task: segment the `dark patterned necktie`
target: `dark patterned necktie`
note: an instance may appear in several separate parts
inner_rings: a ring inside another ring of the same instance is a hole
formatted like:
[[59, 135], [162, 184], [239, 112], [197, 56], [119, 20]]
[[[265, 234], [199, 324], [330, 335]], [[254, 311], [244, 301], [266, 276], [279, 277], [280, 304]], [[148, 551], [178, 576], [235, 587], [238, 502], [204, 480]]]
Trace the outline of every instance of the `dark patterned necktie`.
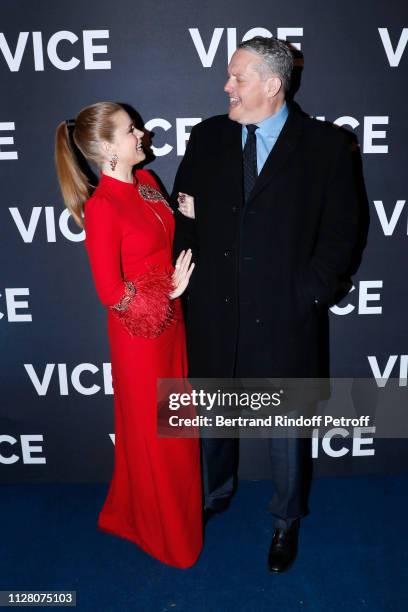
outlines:
[[243, 164], [244, 186], [244, 190], [245, 202], [247, 202], [258, 175], [257, 168], [257, 161], [256, 138], [255, 132], [259, 127], [256, 125], [250, 124], [246, 126], [248, 132], [246, 142], [243, 151]]

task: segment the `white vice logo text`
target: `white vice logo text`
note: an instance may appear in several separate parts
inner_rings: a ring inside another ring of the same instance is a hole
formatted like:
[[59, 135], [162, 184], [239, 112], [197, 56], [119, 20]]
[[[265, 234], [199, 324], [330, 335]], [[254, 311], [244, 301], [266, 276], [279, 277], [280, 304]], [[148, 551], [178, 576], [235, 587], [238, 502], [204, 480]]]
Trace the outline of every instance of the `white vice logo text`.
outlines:
[[[398, 222], [401, 217], [402, 212], [406, 203], [406, 200], [397, 200], [392, 211], [388, 217], [382, 200], [374, 200], [373, 203], [384, 234], [386, 236], [392, 236], [395, 230], [396, 226]], [[408, 236], [408, 217], [407, 219], [406, 232]]]
[[100, 381], [103, 385], [104, 395], [113, 395], [111, 368], [111, 363], [102, 363], [102, 370], [94, 364], [88, 363], [82, 363], [75, 366], [69, 377], [67, 364], [63, 363], [49, 363], [40, 377], [32, 364], [24, 364], [25, 369], [36, 391], [39, 396], [45, 396], [48, 391], [52, 377], [56, 378], [59, 390], [61, 396], [69, 395], [70, 389], [70, 383], [74, 390], [83, 395], [92, 395], [97, 393], [103, 388], [91, 380], [92, 384], [87, 386], [81, 375], [87, 373], [85, 376], [89, 383], [89, 374], [102, 376], [102, 380]]
[[[336, 305], [330, 308], [331, 312], [336, 315], [346, 315], [351, 313], [357, 308], [357, 312], [359, 315], [372, 314], [382, 314], [382, 305], [370, 305], [369, 302], [380, 302], [381, 297], [379, 292], [370, 293], [369, 289], [381, 289], [383, 286], [383, 280], [372, 280], [370, 281], [358, 281], [358, 303], [357, 307], [350, 302], [343, 306]], [[349, 296], [356, 288], [354, 284], [349, 292]]]
[[[374, 129], [376, 125], [389, 125], [389, 116], [365, 116], [363, 120], [363, 140], [362, 153], [388, 153], [388, 144], [377, 144], [373, 142], [374, 140], [385, 139], [387, 135], [385, 130], [380, 130]], [[338, 118], [333, 121], [333, 124], [339, 127], [349, 126], [354, 130], [360, 126], [360, 122], [354, 117], [345, 115]], [[323, 116], [316, 116], [315, 118], [322, 121], [327, 119]]]
[[[20, 441], [21, 457], [24, 464], [45, 464], [47, 459], [43, 456], [34, 456], [34, 454], [42, 453], [43, 450], [42, 445], [34, 445], [33, 442], [43, 442], [43, 434], [37, 434], [31, 435], [25, 434], [20, 436]], [[9, 435], [4, 434], [0, 436], [0, 464], [10, 465], [19, 461], [20, 459], [19, 455], [15, 454], [12, 449], [9, 449], [6, 444], [10, 447], [18, 444], [18, 440], [14, 437]], [[5, 454], [7, 449], [12, 451], [12, 454]]]
[[[178, 156], [183, 156], [186, 148], [186, 143], [189, 139], [190, 133], [186, 131], [186, 127], [192, 127], [201, 122], [202, 118], [176, 118], [175, 122], [176, 124], [176, 150]], [[146, 130], [154, 132], [155, 128], [160, 128], [166, 132], [174, 126], [166, 119], [162, 118], [151, 118], [145, 125]], [[160, 146], [152, 145], [152, 150], [155, 156], [159, 157], [167, 155], [172, 151], [174, 147], [167, 143]]]
[[[44, 45], [42, 32], [37, 31], [33, 32], [20, 32], [13, 53], [4, 33], [0, 33], [0, 50], [11, 72], [18, 72], [27, 48], [27, 43], [31, 33], [34, 67], [35, 71], [44, 71], [45, 67], [44, 60]], [[111, 60], [94, 59], [96, 55], [107, 54], [108, 50], [107, 45], [96, 45], [94, 39], [109, 39], [109, 30], [83, 30], [80, 44], [85, 70], [93, 70], [100, 69], [111, 70]], [[46, 48], [46, 54], [51, 64], [59, 70], [73, 70], [81, 64], [81, 60], [73, 54], [69, 60], [61, 59], [58, 53], [58, 45], [63, 41], [75, 45], [80, 39], [74, 32], [62, 30], [55, 33], [49, 38]], [[78, 44], [75, 48], [78, 53]]]
[[[399, 386], [402, 387], [408, 386], [408, 355], [389, 355], [382, 371], [381, 370], [376, 355], [369, 355], [367, 358], [378, 387], [385, 387], [386, 384], [394, 371], [394, 366], [396, 366], [395, 370], [399, 369], [397, 376], [399, 375]], [[399, 368], [398, 367], [398, 360], [399, 362]]]
[[393, 45], [392, 45], [388, 28], [377, 28], [383, 45], [390, 67], [398, 67], [408, 42], [408, 28], [403, 28], [398, 41], [394, 51]]
[[[23, 309], [27, 311], [29, 307], [28, 301], [15, 299], [19, 296], [29, 296], [29, 288], [6, 288], [4, 292], [5, 298], [7, 315], [0, 311], [0, 320], [6, 316], [8, 322], [32, 322], [32, 315], [28, 312], [22, 313], [16, 312]], [[0, 293], [0, 298], [2, 297], [2, 293]]]
[[319, 451], [322, 450], [324, 454], [334, 458], [339, 458], [348, 454], [351, 450], [344, 445], [339, 448], [333, 448], [332, 443], [332, 439], [336, 437], [347, 438], [352, 437], [351, 456], [367, 456], [376, 454], [374, 448], [363, 448], [366, 446], [373, 446], [373, 437], [363, 437], [363, 434], [371, 434], [375, 433], [376, 427], [354, 427], [351, 431], [345, 428], [339, 427], [330, 429], [322, 438], [319, 438], [319, 429], [313, 430], [312, 439], [312, 458], [319, 458]]
[[[0, 160], [18, 160], [18, 152], [14, 150], [9, 150], [3, 151], [2, 148], [5, 145], [14, 145], [14, 136], [0, 136]], [[0, 131], [7, 131], [5, 132], [15, 131], [15, 122], [0, 122]]]
[[[227, 62], [229, 62], [237, 47], [237, 28], [227, 28], [215, 27], [207, 50], [206, 49], [201, 34], [198, 28], [189, 28], [189, 32], [203, 67], [207, 68], [212, 66], [216, 54], [225, 30], [226, 30], [227, 48]], [[303, 27], [278, 27], [276, 33], [277, 39], [286, 40], [289, 36], [293, 46], [300, 50], [302, 45], [298, 42], [292, 42], [292, 37], [303, 37]], [[271, 31], [262, 27], [254, 27], [245, 33], [241, 40], [245, 41], [257, 36], [270, 37], [274, 36]]]
[[[31, 209], [31, 213], [28, 220], [24, 222], [18, 207], [9, 207], [10, 213], [24, 242], [27, 243], [32, 243], [41, 217], [45, 225], [47, 242], [56, 242], [56, 228], [55, 211], [53, 206], [48, 206], [42, 207], [36, 206]], [[79, 230], [72, 220], [68, 209], [64, 209], [59, 216], [58, 223], [59, 229], [62, 235], [67, 239], [73, 242], [79, 242], [84, 240], [85, 236], [84, 230]], [[72, 232], [68, 224], [71, 218], [71, 225], [76, 227], [78, 231]], [[42, 210], [45, 210], [42, 216]]]

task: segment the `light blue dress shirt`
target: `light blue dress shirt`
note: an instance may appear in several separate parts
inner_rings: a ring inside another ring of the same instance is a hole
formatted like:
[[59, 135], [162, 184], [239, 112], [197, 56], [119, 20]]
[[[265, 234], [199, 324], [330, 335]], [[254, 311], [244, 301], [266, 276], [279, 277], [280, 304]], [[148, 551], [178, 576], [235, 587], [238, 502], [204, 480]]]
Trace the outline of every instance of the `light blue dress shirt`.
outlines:
[[[259, 175], [269, 154], [273, 148], [280, 133], [286, 121], [288, 114], [288, 110], [286, 102], [284, 103], [277, 113], [256, 124], [258, 128], [255, 133], [256, 134], [257, 150], [257, 161], [258, 175]], [[244, 124], [242, 127], [242, 147], [244, 148], [246, 141], [248, 130]]]

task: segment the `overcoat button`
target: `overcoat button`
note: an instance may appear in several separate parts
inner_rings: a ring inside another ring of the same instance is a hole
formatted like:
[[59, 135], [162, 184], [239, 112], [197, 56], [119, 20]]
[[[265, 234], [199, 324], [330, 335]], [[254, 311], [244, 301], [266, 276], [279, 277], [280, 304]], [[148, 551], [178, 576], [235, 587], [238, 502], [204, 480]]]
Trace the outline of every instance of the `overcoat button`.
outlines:
[[229, 252], [228, 250], [224, 252], [224, 256], [227, 257], [231, 256], [230, 255], [230, 250]]

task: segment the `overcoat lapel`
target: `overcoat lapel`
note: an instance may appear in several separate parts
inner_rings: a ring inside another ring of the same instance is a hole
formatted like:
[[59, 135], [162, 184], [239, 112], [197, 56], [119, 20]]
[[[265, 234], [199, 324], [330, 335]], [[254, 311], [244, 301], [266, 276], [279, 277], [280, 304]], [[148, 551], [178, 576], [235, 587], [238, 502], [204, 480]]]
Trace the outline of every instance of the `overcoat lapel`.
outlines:
[[240, 124], [234, 121], [228, 119], [226, 134], [225, 136], [226, 140], [223, 149], [225, 157], [222, 161], [224, 167], [228, 169], [227, 183], [228, 183], [229, 199], [234, 201], [243, 205], [243, 165], [242, 142], [242, 128]]
[[299, 113], [289, 106], [289, 113], [286, 121], [275, 144], [266, 161], [256, 181], [253, 189], [249, 197], [248, 201], [253, 199], [271, 182], [287, 161], [298, 145], [302, 131], [303, 125], [302, 117]]

